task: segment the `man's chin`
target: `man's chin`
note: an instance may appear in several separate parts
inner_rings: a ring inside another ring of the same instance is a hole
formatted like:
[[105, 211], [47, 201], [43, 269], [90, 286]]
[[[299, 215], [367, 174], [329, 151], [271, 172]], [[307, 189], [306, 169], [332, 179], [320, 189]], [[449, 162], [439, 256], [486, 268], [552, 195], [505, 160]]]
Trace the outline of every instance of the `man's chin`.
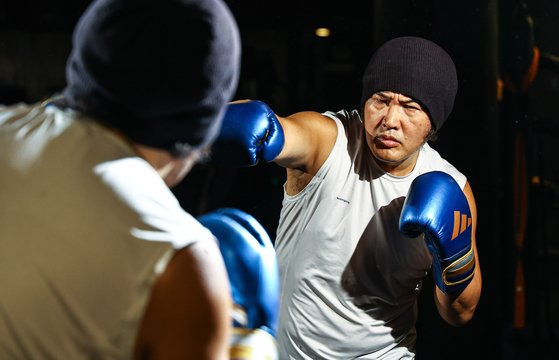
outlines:
[[379, 164], [385, 164], [391, 166], [395, 166], [401, 163], [403, 160], [402, 158], [398, 156], [388, 149], [377, 149], [379, 150], [374, 151], [376, 150], [371, 151], [374, 158]]

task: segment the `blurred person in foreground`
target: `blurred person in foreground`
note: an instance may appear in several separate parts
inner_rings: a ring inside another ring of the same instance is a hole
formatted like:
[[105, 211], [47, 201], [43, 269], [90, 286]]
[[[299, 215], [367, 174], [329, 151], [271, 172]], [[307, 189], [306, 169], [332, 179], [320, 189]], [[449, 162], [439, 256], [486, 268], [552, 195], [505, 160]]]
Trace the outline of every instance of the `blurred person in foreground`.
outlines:
[[238, 82], [241, 49], [237, 25], [227, 6], [220, 0], [97, 0], [92, 2], [80, 19], [73, 33], [73, 48], [66, 66], [67, 85], [61, 95], [44, 102], [0, 107], [0, 302], [0, 358], [125, 359], [224, 359], [228, 357], [232, 305], [226, 268], [215, 237], [193, 217], [184, 211], [170, 190], [208, 150], [218, 133], [227, 103], [235, 93]]

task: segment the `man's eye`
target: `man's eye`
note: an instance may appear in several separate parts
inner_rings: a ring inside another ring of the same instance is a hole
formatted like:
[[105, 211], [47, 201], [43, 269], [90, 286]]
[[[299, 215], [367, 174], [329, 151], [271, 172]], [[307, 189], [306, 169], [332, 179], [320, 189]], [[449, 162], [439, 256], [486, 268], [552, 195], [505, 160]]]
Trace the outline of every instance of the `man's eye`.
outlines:
[[374, 104], [385, 105], [389, 102], [385, 99], [378, 98], [374, 98], [373, 100]]

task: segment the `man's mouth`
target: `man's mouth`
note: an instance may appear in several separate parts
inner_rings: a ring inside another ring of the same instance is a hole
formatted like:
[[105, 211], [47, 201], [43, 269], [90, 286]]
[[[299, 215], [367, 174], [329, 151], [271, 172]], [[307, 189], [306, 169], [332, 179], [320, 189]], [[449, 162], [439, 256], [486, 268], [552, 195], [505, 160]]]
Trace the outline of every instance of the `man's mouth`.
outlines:
[[375, 141], [379, 147], [386, 148], [391, 148], [396, 147], [400, 145], [399, 141], [395, 138], [391, 136], [386, 136], [383, 135], [375, 137]]

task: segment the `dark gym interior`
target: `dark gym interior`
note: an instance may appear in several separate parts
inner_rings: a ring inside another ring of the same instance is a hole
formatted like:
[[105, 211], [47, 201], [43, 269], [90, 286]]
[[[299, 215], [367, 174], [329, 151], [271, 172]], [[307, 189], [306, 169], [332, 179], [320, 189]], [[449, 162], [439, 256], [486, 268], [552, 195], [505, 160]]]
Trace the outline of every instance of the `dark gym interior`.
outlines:
[[[235, 99], [262, 99], [281, 116], [304, 110], [324, 111], [356, 108], [360, 97], [362, 72], [376, 46], [391, 38], [404, 35], [423, 36], [438, 43], [450, 53], [458, 69], [459, 88], [454, 110], [432, 146], [467, 176], [476, 197], [478, 212], [477, 244], [483, 273], [482, 297], [473, 320], [466, 327], [452, 328], [439, 318], [432, 300], [433, 287], [425, 286], [419, 301], [417, 359], [557, 359], [556, 342], [559, 336], [559, 238], [559, 113], [555, 112], [559, 98], [559, 0], [488, 0], [456, 1], [384, 0], [347, 2], [227, 0], [239, 26], [243, 47], [241, 78]], [[71, 31], [89, 0], [0, 0], [0, 104], [41, 101], [63, 88], [65, 61], [71, 46]], [[195, 216], [222, 206], [238, 207], [251, 213], [264, 224], [273, 239], [283, 196], [284, 170], [271, 163], [243, 169], [221, 168], [201, 163], [174, 191], [185, 209]], [[329, 28], [330, 37], [316, 37], [316, 28]]]

